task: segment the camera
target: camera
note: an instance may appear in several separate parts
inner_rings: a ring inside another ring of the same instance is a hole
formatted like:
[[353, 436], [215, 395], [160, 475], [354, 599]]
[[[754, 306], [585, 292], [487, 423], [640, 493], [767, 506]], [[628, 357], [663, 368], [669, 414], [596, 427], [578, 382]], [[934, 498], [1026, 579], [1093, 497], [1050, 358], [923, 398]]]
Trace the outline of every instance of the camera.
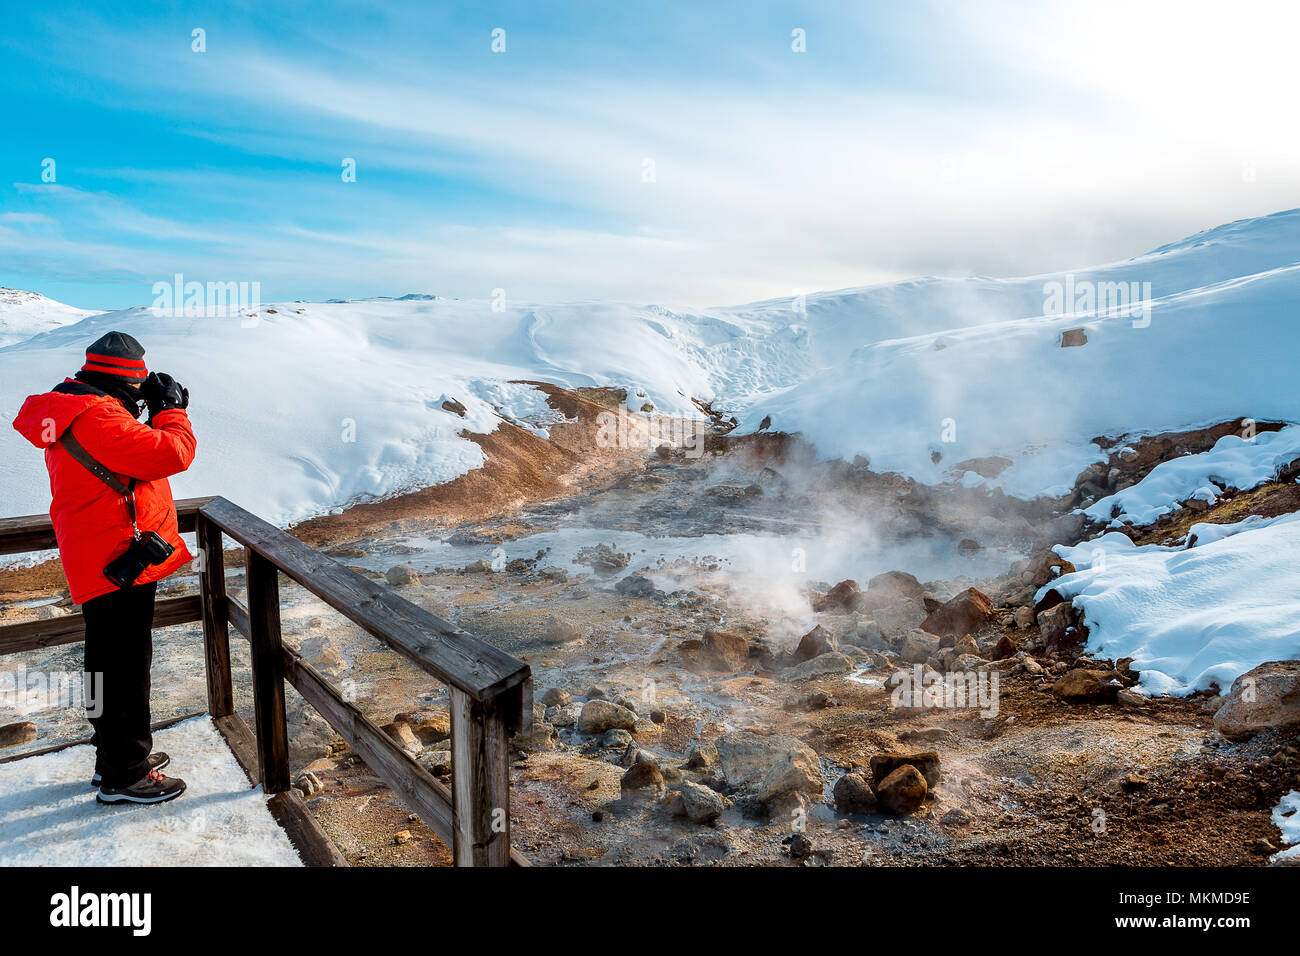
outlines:
[[160, 564], [172, 555], [175, 549], [155, 532], [146, 532], [134, 538], [125, 552], [106, 566], [104, 570], [105, 576], [119, 588], [124, 590], [133, 586], [136, 579], [147, 567]]

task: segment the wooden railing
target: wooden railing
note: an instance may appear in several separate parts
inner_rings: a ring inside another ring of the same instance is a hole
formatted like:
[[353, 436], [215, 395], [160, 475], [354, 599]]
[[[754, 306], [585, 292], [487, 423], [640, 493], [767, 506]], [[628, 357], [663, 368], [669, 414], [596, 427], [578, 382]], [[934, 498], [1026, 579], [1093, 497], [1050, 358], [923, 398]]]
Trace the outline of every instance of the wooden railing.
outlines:
[[[199, 594], [158, 600], [154, 627], [202, 621], [205, 650], [208, 712], [245, 770], [270, 794], [285, 794], [277, 815], [303, 816], [307, 813], [291, 789], [283, 683], [289, 682], [379, 776], [451, 847], [457, 866], [525, 864], [511, 849], [508, 773], [508, 734], [531, 729], [532, 689], [530, 667], [342, 565], [221, 497], [179, 501], [176, 506], [182, 532], [194, 531], [198, 543]], [[299, 584], [450, 688], [453, 789], [448, 789], [281, 640], [279, 574]], [[0, 655], [81, 641], [85, 621], [76, 613], [61, 617], [0, 627]], [[231, 628], [250, 641], [255, 727], [251, 732], [235, 711], [228, 635]], [[48, 516], [0, 519], [0, 556], [56, 547]], [[244, 547], [247, 604], [226, 593], [224, 535]]]

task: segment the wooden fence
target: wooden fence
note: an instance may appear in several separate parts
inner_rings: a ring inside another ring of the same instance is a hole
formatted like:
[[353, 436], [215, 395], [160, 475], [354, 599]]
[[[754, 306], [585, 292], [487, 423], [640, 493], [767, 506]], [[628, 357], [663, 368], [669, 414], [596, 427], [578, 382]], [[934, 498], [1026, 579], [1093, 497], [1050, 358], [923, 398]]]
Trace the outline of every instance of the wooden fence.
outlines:
[[[273, 798], [271, 807], [283, 824], [320, 833], [290, 782], [284, 684], [289, 682], [385, 782], [451, 847], [457, 866], [526, 864], [511, 848], [508, 773], [509, 734], [531, 730], [532, 683], [530, 667], [310, 547], [221, 497], [178, 501], [181, 532], [195, 532], [199, 551], [199, 593], [158, 600], [154, 627], [201, 621], [205, 648], [208, 712], [243, 767]], [[452, 789], [437, 780], [281, 639], [279, 583], [281, 574], [305, 588], [449, 688], [451, 701]], [[85, 621], [76, 613], [61, 617], [0, 627], [0, 655], [82, 641]], [[0, 556], [56, 547], [48, 516], [0, 519]], [[231, 629], [250, 642], [255, 723], [252, 732], [235, 711], [229, 645]], [[244, 546], [246, 604], [226, 593], [224, 536]], [[340, 863], [336, 850], [318, 847], [305, 855], [309, 862]]]

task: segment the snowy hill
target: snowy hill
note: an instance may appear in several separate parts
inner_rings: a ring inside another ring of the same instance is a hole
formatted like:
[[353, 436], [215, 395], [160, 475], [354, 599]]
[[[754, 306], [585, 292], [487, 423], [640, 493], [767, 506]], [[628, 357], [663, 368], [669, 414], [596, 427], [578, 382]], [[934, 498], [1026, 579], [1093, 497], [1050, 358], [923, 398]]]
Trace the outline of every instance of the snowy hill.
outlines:
[[[541, 396], [511, 379], [626, 387], [634, 410], [648, 399], [659, 411], [698, 417], [692, 397], [738, 415], [745, 432], [770, 415], [773, 429], [803, 432], [825, 457], [866, 455], [876, 470], [898, 470], [928, 482], [944, 480], [957, 460], [1000, 453], [1015, 463], [992, 482], [1021, 497], [1060, 491], [1101, 452], [1089, 439], [1099, 435], [1194, 427], [1239, 416], [1300, 421], [1300, 393], [1292, 383], [1300, 333], [1294, 314], [1300, 283], [1300, 209], [1222, 226], [1133, 259], [1067, 274], [1010, 279], [925, 279], [724, 308], [689, 310], [592, 302], [551, 305], [453, 300], [428, 296], [261, 307], [256, 317], [166, 318], [142, 308], [98, 315], [0, 351], [0, 409], [11, 418], [27, 393], [46, 390], [78, 367], [83, 346], [110, 328], [131, 332], [146, 345], [150, 367], [172, 372], [191, 389], [199, 453], [194, 469], [174, 482], [179, 495], [221, 493], [279, 523], [299, 520], [366, 496], [382, 496], [446, 480], [481, 464], [481, 451], [458, 432], [492, 430], [501, 419], [536, 420]], [[4, 514], [43, 511], [49, 499], [41, 457], [8, 428], [0, 436]], [[1072, 290], [1137, 283], [1142, 309], [1113, 315], [1080, 297], [1053, 304], [1052, 284]], [[1061, 348], [1062, 331], [1082, 327], [1088, 339], [1081, 347]], [[469, 409], [463, 419], [440, 408], [444, 397], [458, 398]]]
[[15, 344], [38, 334], [66, 325], [75, 323], [97, 312], [80, 309], [63, 304], [36, 293], [0, 287], [0, 348]]

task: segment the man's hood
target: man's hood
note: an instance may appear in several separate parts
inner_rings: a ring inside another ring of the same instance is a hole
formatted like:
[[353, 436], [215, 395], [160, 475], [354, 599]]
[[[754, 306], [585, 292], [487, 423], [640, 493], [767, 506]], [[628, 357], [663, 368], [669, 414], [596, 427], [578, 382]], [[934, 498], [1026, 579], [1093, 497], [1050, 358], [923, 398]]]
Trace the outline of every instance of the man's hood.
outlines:
[[21, 408], [12, 426], [37, 448], [44, 449], [55, 443], [76, 417], [93, 405], [100, 402], [119, 404], [116, 400], [96, 390], [87, 387], [83, 389], [58, 390], [28, 397]]

